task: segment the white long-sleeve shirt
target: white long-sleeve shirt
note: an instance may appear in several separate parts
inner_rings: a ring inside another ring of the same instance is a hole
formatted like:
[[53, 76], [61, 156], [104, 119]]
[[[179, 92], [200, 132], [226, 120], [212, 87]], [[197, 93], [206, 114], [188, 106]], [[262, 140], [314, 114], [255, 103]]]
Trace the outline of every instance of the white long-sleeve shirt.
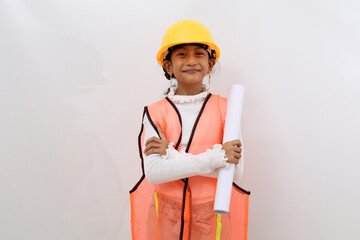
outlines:
[[[166, 155], [154, 154], [147, 156], [143, 153], [144, 161], [144, 168], [147, 179], [151, 184], [156, 184], [185, 178], [198, 175], [217, 178], [218, 174], [219, 168], [228, 166], [227, 159], [225, 155], [225, 151], [221, 148], [223, 146], [219, 144], [214, 145], [212, 149], [208, 149], [206, 152], [196, 155], [190, 154], [185, 152], [193, 126], [208, 92], [203, 92], [196, 95], [174, 95], [175, 90], [173, 87], [168, 96], [176, 106], [180, 113], [182, 120], [182, 135], [181, 148], [180, 152], [173, 148], [173, 143], [169, 144]], [[145, 114], [144, 119], [144, 129], [145, 131], [144, 146], [146, 141], [153, 136], [159, 137]], [[242, 177], [244, 166], [244, 161], [242, 156], [235, 168], [234, 180]]]

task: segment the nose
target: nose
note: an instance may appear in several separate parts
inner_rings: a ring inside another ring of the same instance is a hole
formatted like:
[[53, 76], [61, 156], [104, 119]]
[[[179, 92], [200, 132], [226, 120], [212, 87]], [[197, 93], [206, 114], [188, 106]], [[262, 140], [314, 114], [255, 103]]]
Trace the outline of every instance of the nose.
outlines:
[[196, 65], [196, 61], [195, 54], [192, 53], [188, 54], [188, 55], [186, 64], [190, 66], [192, 66]]

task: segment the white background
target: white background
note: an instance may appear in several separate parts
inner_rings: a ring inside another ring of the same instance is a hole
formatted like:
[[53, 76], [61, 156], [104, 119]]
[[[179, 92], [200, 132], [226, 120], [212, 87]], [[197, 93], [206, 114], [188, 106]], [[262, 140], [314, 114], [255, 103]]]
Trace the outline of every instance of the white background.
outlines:
[[245, 174], [238, 184], [250, 191], [249, 240], [360, 239], [360, 170], [359, 136], [360, 132], [360, 46], [360, 2], [355, 0], [332, 1], [327, 0], [219, 1], [198, 0], [170, 1], [117, 1], [113, 0], [93, 1], [39, 1], [1, 0], [0, 8], [0, 240], [109, 240], [130, 239], [129, 202], [128, 191], [140, 177], [141, 171], [137, 148], [137, 136], [140, 126], [143, 106], [162, 98], [168, 83], [155, 59], [163, 34], [170, 25], [179, 20], [188, 19], [198, 20], [209, 28], [221, 49], [221, 57], [212, 82], [214, 92], [226, 96], [228, 87], [233, 83], [240, 83], [246, 88], [242, 127], [245, 156]]

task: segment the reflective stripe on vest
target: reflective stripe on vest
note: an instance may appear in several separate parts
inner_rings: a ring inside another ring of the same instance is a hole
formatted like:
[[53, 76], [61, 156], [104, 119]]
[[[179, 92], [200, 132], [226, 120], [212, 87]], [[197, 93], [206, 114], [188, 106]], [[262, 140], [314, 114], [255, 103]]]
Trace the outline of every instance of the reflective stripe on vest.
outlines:
[[[233, 183], [229, 214], [221, 215], [213, 213], [214, 194], [216, 190], [216, 178], [197, 176], [155, 185], [148, 183], [145, 176], [142, 153], [144, 138], [143, 125], [138, 138], [140, 156], [142, 160], [143, 176], [130, 192], [131, 206], [131, 218], [132, 240], [154, 239], [159, 240], [186, 240], [190, 239], [197, 240], [247, 240], [248, 209], [249, 193]], [[219, 96], [209, 94], [205, 100], [193, 127], [188, 143], [186, 151], [194, 155], [204, 152], [215, 144], [221, 144], [223, 133], [226, 111], [226, 99]], [[175, 143], [175, 148], [180, 152], [182, 133], [182, 123], [180, 114], [175, 105], [167, 98], [150, 105], [144, 109], [144, 115], [146, 114], [150, 122], [156, 131], [155, 123], [158, 123], [169, 141]]]
[[217, 214], [217, 221], [216, 236], [216, 240], [220, 240], [221, 226], [222, 228], [221, 219], [221, 214]]

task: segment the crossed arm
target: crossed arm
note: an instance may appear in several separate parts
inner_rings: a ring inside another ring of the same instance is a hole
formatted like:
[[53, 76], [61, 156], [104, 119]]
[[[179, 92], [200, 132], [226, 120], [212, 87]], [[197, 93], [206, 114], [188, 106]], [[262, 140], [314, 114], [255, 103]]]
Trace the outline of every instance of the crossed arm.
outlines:
[[244, 162], [242, 156], [242, 148], [240, 140], [235, 140], [227, 142], [222, 145], [218, 144], [214, 145], [213, 149], [209, 149], [205, 152], [197, 155], [194, 155], [183, 152], [179, 152], [173, 148], [171, 143], [166, 138], [162, 130], [159, 126], [156, 126], [160, 136], [159, 138], [157, 134], [146, 118], [144, 120], [145, 127], [144, 158], [144, 163], [145, 173], [148, 181], [153, 184], [161, 183], [189, 177], [196, 175], [200, 175], [204, 176], [217, 178], [219, 168], [225, 167], [230, 163], [236, 164], [234, 178], [240, 178], [243, 172]]

